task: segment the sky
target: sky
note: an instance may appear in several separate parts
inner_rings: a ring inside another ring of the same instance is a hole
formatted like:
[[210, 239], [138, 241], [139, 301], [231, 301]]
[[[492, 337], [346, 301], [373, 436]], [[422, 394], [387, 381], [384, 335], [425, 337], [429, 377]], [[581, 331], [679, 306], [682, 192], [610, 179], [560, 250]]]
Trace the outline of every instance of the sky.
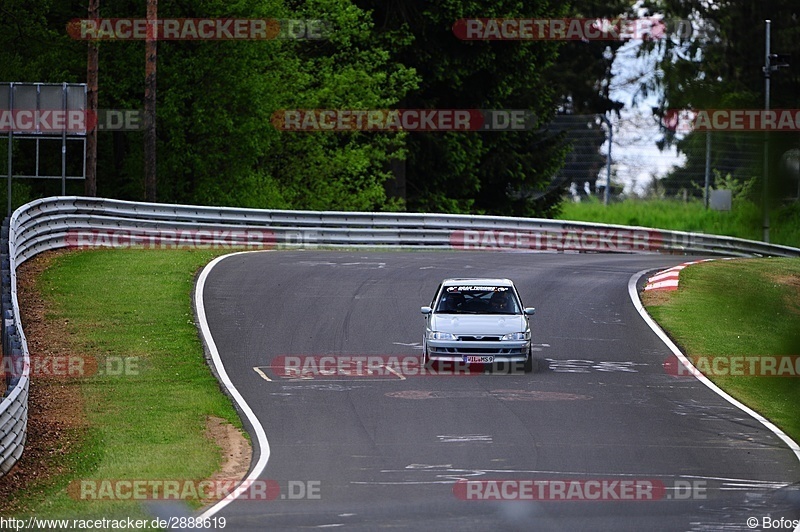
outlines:
[[[674, 147], [660, 152], [655, 143], [661, 136], [658, 126], [652, 116], [652, 108], [659, 105], [659, 96], [653, 93], [643, 100], [637, 91], [640, 80], [656, 75], [655, 68], [657, 57], [651, 56], [636, 58], [637, 49], [641, 46], [641, 41], [632, 40], [619, 49], [612, 68], [612, 77], [610, 89], [610, 98], [625, 103], [620, 119], [613, 115], [611, 119], [614, 126], [614, 142], [612, 148], [612, 175], [616, 174], [617, 180], [624, 184], [626, 193], [642, 193], [654, 176], [663, 177], [673, 167], [681, 165], [685, 158], [677, 153]], [[605, 182], [605, 171], [601, 181]]]

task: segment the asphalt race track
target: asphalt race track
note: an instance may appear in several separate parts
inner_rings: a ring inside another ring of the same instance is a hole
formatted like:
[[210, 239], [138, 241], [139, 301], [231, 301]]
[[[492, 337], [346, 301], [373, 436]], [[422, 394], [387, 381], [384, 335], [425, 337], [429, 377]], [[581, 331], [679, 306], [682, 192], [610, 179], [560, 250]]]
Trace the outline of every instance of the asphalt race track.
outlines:
[[[269, 441], [269, 461], [259, 477], [280, 488], [269, 497], [243, 497], [218, 511], [227, 521], [226, 531], [337, 528], [354, 530], [750, 530], [746, 518], [782, 517], [798, 519], [796, 483], [800, 480], [800, 462], [786, 444], [761, 424], [691, 377], [676, 377], [664, 369], [671, 352], [635, 311], [626, 287], [632, 275], [642, 270], [668, 267], [692, 259], [684, 256], [465, 252], [351, 252], [301, 250], [239, 254], [221, 260], [206, 277], [203, 302], [210, 331], [230, 379], [259, 420]], [[508, 277], [515, 281], [525, 305], [538, 308], [532, 322], [537, 368], [533, 374], [425, 375], [327, 375], [285, 376], [278, 367], [285, 356], [343, 355], [420, 356], [424, 321], [418, 307], [429, 304], [439, 282], [445, 277]], [[627, 496], [615, 501], [615, 490], [567, 501], [555, 491], [546, 493], [545, 500], [463, 500], [463, 480], [538, 481], [553, 490], [555, 480], [572, 487], [638, 485], [662, 486], [657, 496]]]

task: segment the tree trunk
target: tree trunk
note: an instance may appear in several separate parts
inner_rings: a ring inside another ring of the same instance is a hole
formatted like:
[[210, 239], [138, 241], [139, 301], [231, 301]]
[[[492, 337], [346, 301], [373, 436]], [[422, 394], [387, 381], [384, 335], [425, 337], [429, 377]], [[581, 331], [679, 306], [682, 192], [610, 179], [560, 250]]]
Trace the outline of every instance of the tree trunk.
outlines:
[[148, 31], [146, 41], [146, 69], [144, 111], [145, 135], [144, 143], [145, 200], [149, 202], [155, 202], [157, 198], [156, 163], [156, 77], [157, 55], [157, 0], [147, 0], [147, 9]]
[[[87, 66], [87, 111], [88, 117], [96, 117], [98, 110], [98, 85], [99, 63], [99, 46], [97, 41], [89, 41], [88, 45]], [[86, 173], [84, 185], [84, 195], [92, 197], [97, 196], [97, 123], [94, 128], [87, 132], [86, 147]], [[99, 0], [89, 0], [88, 11], [88, 19], [99, 19]], [[92, 123], [88, 119], [86, 123]]]

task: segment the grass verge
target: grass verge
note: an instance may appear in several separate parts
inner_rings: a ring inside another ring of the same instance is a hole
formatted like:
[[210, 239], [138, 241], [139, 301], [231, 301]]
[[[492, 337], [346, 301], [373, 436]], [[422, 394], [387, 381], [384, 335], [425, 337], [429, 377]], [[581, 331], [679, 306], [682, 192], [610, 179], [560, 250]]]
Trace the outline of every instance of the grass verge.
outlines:
[[[800, 259], [747, 259], [701, 263], [681, 271], [679, 290], [667, 293], [646, 293], [643, 301], [648, 312], [674, 339], [688, 357], [723, 357], [720, 373], [725, 372], [731, 356], [759, 356], [800, 355]], [[800, 375], [788, 376], [711, 375], [707, 373], [708, 377], [731, 395], [768, 418], [796, 441], [800, 443]]]
[[[195, 272], [224, 250], [98, 250], [56, 255], [38, 278], [36, 288], [45, 300], [44, 326], [61, 332], [59, 340], [73, 355], [97, 362], [87, 373], [59, 384], [70, 389], [82, 406], [82, 412], [73, 412], [79, 405], [61, 405], [61, 413], [82, 418], [54, 442], [71, 439], [70, 449], [58, 461], [55, 474], [28, 482], [24, 491], [17, 491], [2, 506], [13, 509], [14, 517], [109, 518], [153, 518], [138, 501], [93, 501], [80, 498], [80, 480], [202, 480], [210, 477], [221, 463], [220, 449], [205, 433], [209, 416], [223, 419], [237, 427], [242, 427], [238, 415], [204, 361], [191, 306]], [[197, 508], [199, 501], [189, 502]]]
[[[762, 212], [759, 206], [747, 200], [736, 200], [730, 212], [706, 210], [701, 200], [685, 202], [674, 200], [627, 200], [622, 202], [612, 203], [607, 206], [598, 201], [585, 201], [581, 203], [565, 201], [562, 206], [562, 211], [557, 218], [564, 220], [594, 222], [625, 225], [629, 225], [731, 236], [753, 240], [762, 240]], [[792, 205], [774, 209], [770, 215], [770, 242], [800, 248], [800, 202]]]

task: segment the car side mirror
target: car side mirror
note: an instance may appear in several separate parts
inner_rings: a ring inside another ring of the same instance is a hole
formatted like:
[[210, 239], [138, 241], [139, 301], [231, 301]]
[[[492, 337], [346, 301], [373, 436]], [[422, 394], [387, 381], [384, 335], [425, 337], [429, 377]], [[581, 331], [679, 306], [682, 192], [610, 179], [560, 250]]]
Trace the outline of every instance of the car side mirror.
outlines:
[[524, 313], [527, 315], [531, 316], [535, 314], [535, 310], [537, 310], [533, 307], [527, 307], [524, 309]]
[[432, 312], [432, 308], [427, 306], [422, 306], [421, 309], [421, 313], [425, 315], [427, 315], [431, 313]]

